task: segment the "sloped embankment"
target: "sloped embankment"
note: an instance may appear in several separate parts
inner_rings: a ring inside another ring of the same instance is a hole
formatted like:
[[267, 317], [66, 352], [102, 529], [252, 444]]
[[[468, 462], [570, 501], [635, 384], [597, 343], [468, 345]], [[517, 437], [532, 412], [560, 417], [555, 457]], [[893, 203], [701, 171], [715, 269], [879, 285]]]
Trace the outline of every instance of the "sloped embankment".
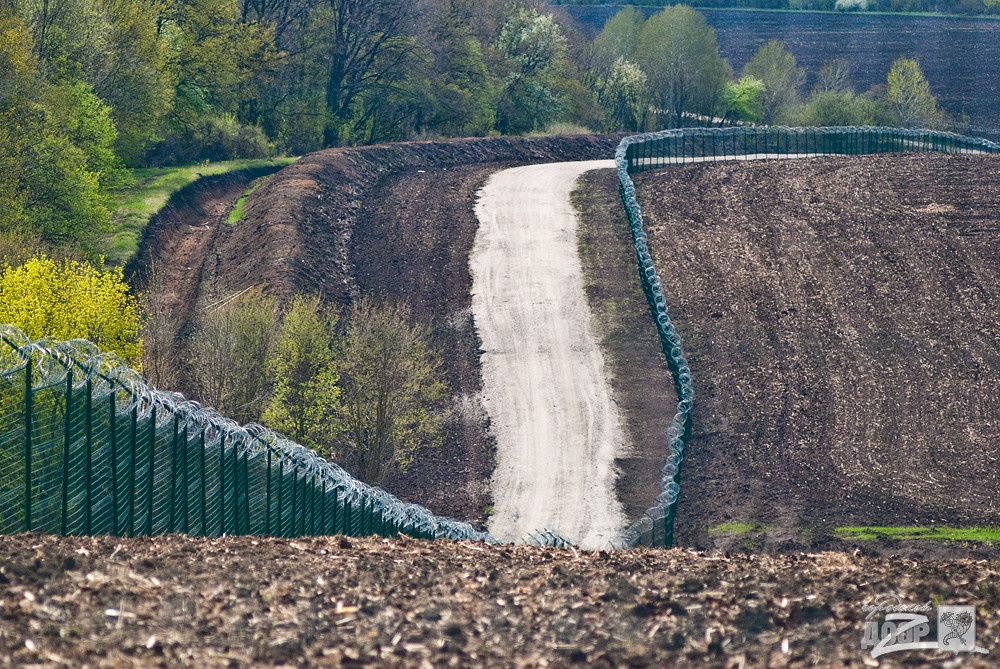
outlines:
[[475, 195], [490, 174], [503, 167], [521, 164], [611, 157], [620, 136], [577, 136], [521, 139], [473, 139], [444, 142], [418, 142], [322, 151], [306, 156], [277, 173], [247, 198], [241, 223], [226, 226], [224, 216], [243, 190], [238, 186], [225, 191], [230, 200], [215, 214], [202, 206], [189, 207], [193, 215], [159, 222], [145, 242], [153, 251], [144, 254], [136, 269], [154, 264], [171, 279], [163, 292], [178, 292], [179, 333], [188, 332], [196, 303], [204, 304], [257, 284], [282, 299], [301, 292], [318, 292], [334, 303], [347, 304], [362, 294], [409, 302], [418, 318], [431, 325], [438, 347], [447, 352], [445, 373], [461, 408], [442, 448], [421, 454], [409, 472], [385, 483], [388, 489], [403, 498], [427, 505], [437, 513], [480, 522], [490, 502], [486, 485], [493, 468], [492, 447], [476, 398], [480, 390], [479, 343], [471, 318], [471, 278], [467, 264], [477, 225], [474, 212]]

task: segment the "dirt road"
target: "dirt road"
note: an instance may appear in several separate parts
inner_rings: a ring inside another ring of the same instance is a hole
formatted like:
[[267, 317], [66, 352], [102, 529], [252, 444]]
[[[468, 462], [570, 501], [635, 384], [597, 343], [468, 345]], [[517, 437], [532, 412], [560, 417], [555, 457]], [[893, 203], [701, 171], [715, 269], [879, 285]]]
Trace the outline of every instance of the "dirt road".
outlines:
[[577, 250], [575, 213], [569, 198], [578, 176], [589, 170], [614, 167], [612, 161], [585, 161], [513, 168], [493, 175], [481, 191], [476, 210], [480, 226], [469, 262], [473, 275], [473, 315], [482, 343], [484, 401], [497, 442], [497, 464], [492, 483], [495, 509], [489, 528], [498, 539], [515, 541], [540, 528], [556, 531], [586, 547], [605, 547], [626, 526], [622, 507], [615, 495], [614, 459], [626, 450], [625, 438], [606, 377], [603, 357], [593, 333]]

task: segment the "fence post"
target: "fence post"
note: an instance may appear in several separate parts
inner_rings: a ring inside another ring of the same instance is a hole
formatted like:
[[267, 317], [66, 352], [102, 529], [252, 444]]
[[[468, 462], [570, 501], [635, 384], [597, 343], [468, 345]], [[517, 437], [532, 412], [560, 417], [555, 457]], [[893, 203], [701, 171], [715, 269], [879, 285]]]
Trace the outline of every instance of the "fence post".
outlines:
[[219, 448], [219, 487], [218, 500], [220, 524], [219, 525], [219, 536], [225, 535], [225, 515], [224, 492], [225, 449], [225, 445], [226, 437], [224, 433], [220, 435]]
[[278, 486], [278, 525], [277, 536], [284, 536], [283, 529], [283, 499], [284, 465], [284, 459], [279, 459]]
[[206, 508], [207, 500], [207, 482], [206, 477], [205, 446], [206, 448], [205, 435], [207, 430], [207, 426], [202, 429], [200, 436], [199, 445], [200, 509], [201, 514], [200, 525], [202, 535], [207, 537], [207, 512]]
[[177, 453], [177, 445], [179, 426], [179, 416], [174, 412], [173, 429], [171, 447], [171, 453], [169, 475], [169, 522], [168, 533], [174, 532], [176, 525], [176, 485]]
[[239, 505], [239, 490], [238, 467], [238, 445], [234, 442], [232, 452], [233, 492], [234, 501], [233, 505], [234, 519], [234, 534], [238, 535], [240, 532]]
[[270, 535], [271, 519], [271, 477], [272, 455], [271, 448], [268, 446], [266, 453], [266, 479], [265, 502], [265, 534]]
[[186, 420], [184, 426], [181, 436], [182, 452], [183, 456], [181, 469], [182, 485], [183, 522], [182, 531], [184, 534], [188, 534], [190, 529], [189, 520], [189, 478], [188, 457], [189, 453], [188, 424]]
[[86, 422], [85, 450], [86, 454], [85, 475], [85, 535], [91, 535], [92, 531], [92, 490], [92, 386], [93, 384], [92, 379], [88, 378], [86, 386]]
[[116, 393], [113, 384], [109, 398], [110, 420], [111, 476], [112, 496], [112, 535], [118, 535], [118, 480], [117, 457], [117, 419]]
[[29, 533], [32, 529], [32, 520], [31, 516], [32, 508], [31, 498], [32, 494], [32, 422], [33, 397], [32, 392], [33, 361], [29, 352], [25, 370], [25, 432], [24, 449], [25, 471], [24, 487], [25, 493], [24, 503], [25, 529]]
[[63, 465], [61, 511], [61, 534], [66, 535], [68, 531], [68, 488], [71, 433], [73, 374], [72, 365], [67, 371], [67, 386], [65, 396], [65, 418], [63, 452]]
[[250, 495], [248, 469], [249, 447], [244, 451], [242, 459], [243, 463], [242, 467], [244, 496], [244, 503], [245, 533], [249, 535], [253, 533], [250, 516]]
[[155, 478], [155, 451], [157, 408], [155, 404], [151, 406], [150, 419], [149, 450], [148, 485], [147, 516], [147, 534], [152, 536], [153, 530], [154, 490]]
[[137, 462], [136, 458], [137, 452], [137, 435], [138, 405], [137, 401], [133, 406], [131, 413], [130, 428], [130, 463], [128, 503], [129, 514], [128, 529], [128, 536], [134, 536], [135, 532], [135, 495]]

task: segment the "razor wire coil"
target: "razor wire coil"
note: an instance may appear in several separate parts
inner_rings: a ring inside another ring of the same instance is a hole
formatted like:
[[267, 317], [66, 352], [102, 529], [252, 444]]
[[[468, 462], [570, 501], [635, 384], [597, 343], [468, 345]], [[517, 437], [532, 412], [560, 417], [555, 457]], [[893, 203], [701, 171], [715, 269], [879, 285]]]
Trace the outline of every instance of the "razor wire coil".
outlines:
[[179, 532], [195, 535], [268, 534], [285, 537], [320, 534], [393, 535], [493, 542], [492, 536], [458, 520], [436, 516], [420, 505], [403, 503], [387, 492], [354, 479], [339, 466], [259, 425], [243, 426], [181, 395], [152, 389], [114, 354], [102, 353], [88, 341], [31, 340], [11, 325], [0, 328], [0, 533], [38, 531], [54, 533], [134, 535]]

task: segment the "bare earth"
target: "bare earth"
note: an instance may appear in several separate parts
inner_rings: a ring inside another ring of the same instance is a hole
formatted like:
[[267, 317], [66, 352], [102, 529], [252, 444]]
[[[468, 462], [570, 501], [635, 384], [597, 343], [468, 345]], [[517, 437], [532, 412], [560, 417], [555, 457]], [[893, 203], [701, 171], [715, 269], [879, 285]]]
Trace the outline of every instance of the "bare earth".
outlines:
[[494, 513], [489, 529], [501, 540], [515, 541], [541, 528], [556, 531], [586, 547], [603, 547], [616, 538], [626, 524], [622, 508], [616, 497], [614, 461], [625, 449], [625, 439], [604, 369], [604, 361], [592, 329], [577, 250], [576, 217], [569, 198], [578, 177], [588, 170], [613, 167], [613, 161], [585, 161], [513, 168], [493, 175], [482, 190], [476, 210], [480, 224], [470, 261], [473, 278], [473, 315], [481, 339], [484, 401], [497, 442], [497, 464], [493, 479]]
[[[0, 537], [0, 667], [296, 667], [319, 666], [376, 667], [715, 667], [728, 669], [770, 667], [834, 667], [995, 666], [1000, 647], [1000, 562], [897, 560], [833, 553], [809, 555], [705, 555], [683, 550], [594, 552], [410, 540], [240, 537], [200, 539], [177, 536], [125, 539], [20, 535]], [[886, 591], [896, 593], [907, 603], [941, 602], [977, 606], [976, 644], [991, 651], [991, 655], [953, 654], [926, 650], [897, 652], [874, 660], [861, 647], [865, 602]]]
[[784, 551], [825, 545], [833, 528], [845, 525], [1000, 525], [1000, 415], [1000, 308], [996, 291], [1000, 278], [999, 160], [983, 156], [906, 155], [683, 166], [640, 175], [637, 182], [658, 269], [691, 364], [696, 388], [694, 428], [682, 476], [677, 535], [682, 544], [706, 547], [721, 544], [707, 529], [729, 520], [763, 525], [757, 545]]

